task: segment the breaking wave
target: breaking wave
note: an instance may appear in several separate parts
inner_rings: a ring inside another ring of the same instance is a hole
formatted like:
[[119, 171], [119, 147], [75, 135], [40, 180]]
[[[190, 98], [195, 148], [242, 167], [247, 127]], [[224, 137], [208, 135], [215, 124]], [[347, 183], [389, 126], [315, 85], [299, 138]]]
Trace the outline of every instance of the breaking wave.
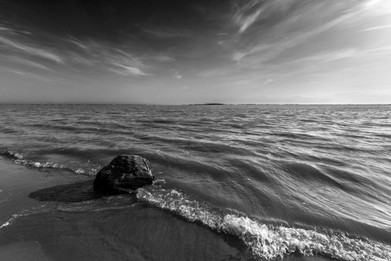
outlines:
[[0, 225], [0, 229], [1, 229], [8, 226], [12, 225], [12, 224], [17, 218], [22, 216], [26, 216], [28, 214], [24, 214], [21, 213], [17, 214], [13, 214], [7, 221]]
[[64, 170], [72, 172], [76, 174], [80, 174], [91, 175], [95, 174], [98, 169], [99, 168], [88, 168], [86, 169], [79, 166], [72, 167], [67, 165], [52, 161], [45, 162], [41, 162], [28, 159], [25, 159], [23, 155], [19, 153], [11, 151], [5, 150], [0, 155], [4, 157], [9, 159], [16, 164], [39, 169], [55, 169]]
[[195, 222], [200, 223], [212, 230], [234, 236], [240, 239], [253, 255], [261, 258], [270, 259], [287, 256], [293, 253], [300, 253], [307, 256], [320, 255], [347, 261], [359, 260], [362, 261], [384, 261], [391, 260], [391, 246], [367, 239], [350, 236], [344, 233], [336, 231], [330, 231], [320, 232], [315, 230], [264, 224], [256, 220], [237, 213], [225, 213], [213, 209], [204, 203], [200, 202], [177, 190], [173, 189], [165, 189], [155, 186], [139, 189], [137, 194], [137, 198], [162, 209], [170, 211], [178, 215], [191, 222]]

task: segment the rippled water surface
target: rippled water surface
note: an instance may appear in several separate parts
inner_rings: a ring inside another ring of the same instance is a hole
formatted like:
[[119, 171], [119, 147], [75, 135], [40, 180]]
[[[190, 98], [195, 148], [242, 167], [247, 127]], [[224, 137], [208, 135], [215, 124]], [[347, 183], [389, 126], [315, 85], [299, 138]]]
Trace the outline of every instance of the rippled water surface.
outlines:
[[[138, 242], [127, 239], [123, 245], [113, 244], [116, 252], [111, 255], [106, 251], [100, 257], [107, 260], [125, 260], [131, 258], [138, 260], [241, 260], [287, 258], [298, 255], [328, 257], [344, 260], [391, 260], [391, 106], [300, 106], [232, 105], [210, 106], [197, 105], [185, 106], [73, 105], [0, 105], [0, 145], [3, 161], [10, 161], [36, 171], [34, 175], [42, 175], [46, 169], [62, 177], [69, 175], [69, 184], [54, 186], [32, 193], [32, 197], [48, 203], [39, 211], [32, 211], [30, 215], [18, 217], [1, 228], [0, 233], [23, 234], [25, 238], [38, 243], [60, 261], [62, 248], [45, 241], [47, 234], [32, 238], [27, 236], [23, 226], [41, 227], [43, 220], [54, 229], [58, 229], [81, 244], [80, 240], [94, 244], [97, 237], [112, 243], [119, 237], [127, 238], [120, 233], [116, 236], [101, 227], [121, 222], [123, 226], [120, 230], [139, 235], [133, 222], [144, 226], [160, 220], [162, 226], [145, 228], [157, 237], [141, 236], [150, 243], [158, 237], [168, 237], [175, 246], [182, 245], [183, 254], [179, 249], [176, 257], [167, 253], [164, 259], [158, 248], [147, 255]], [[133, 195], [101, 199], [94, 197], [89, 181], [75, 183], [72, 176], [92, 176], [118, 154], [138, 154], [150, 160], [153, 172], [159, 180], [156, 184], [139, 190]], [[64, 232], [58, 220], [66, 220], [78, 229]], [[89, 254], [81, 254], [73, 257], [80, 260], [91, 260]], [[158, 240], [155, 247], [167, 244]], [[173, 242], [183, 236], [187, 241]]]

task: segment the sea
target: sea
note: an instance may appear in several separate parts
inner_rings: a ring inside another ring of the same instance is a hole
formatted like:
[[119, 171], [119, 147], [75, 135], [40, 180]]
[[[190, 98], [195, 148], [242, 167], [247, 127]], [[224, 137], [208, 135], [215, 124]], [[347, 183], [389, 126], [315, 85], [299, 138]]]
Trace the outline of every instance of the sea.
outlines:
[[[245, 260], [338, 260], [345, 261], [362, 260], [391, 261], [391, 105], [191, 105], [171, 106], [149, 105], [37, 105], [0, 105], [0, 260]], [[95, 174], [119, 154], [139, 155], [147, 159], [156, 178], [153, 184], [122, 195], [104, 196], [94, 193], [92, 186]]]

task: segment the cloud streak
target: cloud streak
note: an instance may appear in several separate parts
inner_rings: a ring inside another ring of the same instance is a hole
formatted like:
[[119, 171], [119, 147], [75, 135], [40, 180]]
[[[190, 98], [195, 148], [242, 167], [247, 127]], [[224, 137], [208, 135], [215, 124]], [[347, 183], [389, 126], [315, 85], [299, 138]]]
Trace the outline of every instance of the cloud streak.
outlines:
[[42, 58], [58, 63], [64, 63], [63, 59], [59, 56], [47, 50], [42, 49], [25, 45], [25, 44], [12, 40], [3, 36], [0, 36], [0, 43], [1, 43], [7, 46], [15, 49], [20, 50], [28, 54]]
[[171, 69], [170, 72], [172, 73], [172, 77], [179, 80], [182, 79], [183, 76], [181, 75], [179, 71], [175, 69]]
[[256, 22], [261, 13], [265, 10], [265, 7], [261, 5], [262, 2], [258, 0], [249, 0], [251, 1], [246, 1], [246, 2], [242, 7], [238, 7], [236, 12], [234, 16], [234, 21], [239, 28], [239, 33], [243, 33], [245, 31], [255, 22]]
[[[43, 43], [36, 41], [33, 33], [26, 34], [28, 29], [24, 30], [15, 29], [2, 25], [0, 29], [4, 34], [0, 35], [0, 52], [3, 52], [2, 60], [7, 61], [15, 66], [26, 66], [47, 71], [62, 70], [68, 68], [72, 68], [75, 73], [84, 69], [109, 72], [124, 76], [150, 76], [150, 73], [145, 72], [145, 65], [142, 57], [138, 57], [129, 50], [132, 46], [125, 48], [123, 44], [118, 45], [114, 45], [108, 42], [101, 42], [91, 39], [82, 40], [74, 36], [67, 36], [63, 37], [49, 34], [44, 36], [50, 39], [50, 41]], [[171, 57], [160, 53], [152, 57], [150, 55], [148, 59], [156, 58], [160, 62], [167, 62], [175, 60]], [[53, 62], [57, 65], [53, 68], [49, 63]], [[47, 48], [48, 44], [52, 48]]]
[[54, 80], [40, 75], [29, 72], [28, 72], [17, 70], [12, 69], [8, 68], [0, 67], [0, 70], [8, 72], [15, 74], [19, 76], [25, 77], [42, 81], [47, 82], [54, 82]]
[[138, 68], [116, 63], [111, 64], [117, 68], [110, 68], [109, 70], [121, 75], [126, 75], [143, 76], [150, 75], [143, 72]]
[[380, 30], [389, 29], [391, 28], [391, 24], [387, 24], [387, 25], [376, 26], [372, 27], [362, 30], [363, 32], [367, 31], [371, 31]]
[[266, 62], [274, 58], [286, 50], [294, 47], [298, 45], [307, 41], [308, 39], [328, 30], [347, 20], [355, 15], [355, 13], [347, 13], [342, 16], [328, 22], [307, 32], [298, 33], [294, 35], [287, 36], [281, 39], [277, 43], [267, 44], [258, 44], [248, 50], [241, 51], [234, 53], [232, 57], [233, 61], [240, 63], [241, 67], [246, 67], [251, 66], [255, 64]]
[[13, 64], [18, 64], [24, 66], [35, 68], [47, 71], [53, 72], [54, 71], [46, 66], [45, 66], [40, 63], [34, 61], [28, 60], [24, 58], [15, 56], [5, 55], [7, 56], [0, 56], [0, 59], [4, 61], [6, 61]]

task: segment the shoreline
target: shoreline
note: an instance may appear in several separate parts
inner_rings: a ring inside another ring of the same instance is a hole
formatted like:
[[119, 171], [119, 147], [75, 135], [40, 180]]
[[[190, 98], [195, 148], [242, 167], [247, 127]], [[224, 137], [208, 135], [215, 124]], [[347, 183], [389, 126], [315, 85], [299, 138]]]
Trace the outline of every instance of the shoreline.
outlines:
[[2, 211], [0, 213], [0, 226], [12, 218], [13, 215], [17, 215], [22, 212], [41, 205], [41, 202], [29, 196], [33, 192], [50, 187], [64, 184], [68, 184], [73, 181], [81, 181], [91, 179], [81, 175], [71, 174], [63, 170], [52, 170], [48, 169], [42, 170], [34, 168], [29, 168], [25, 166], [16, 164], [9, 160], [3, 157], [0, 157], [0, 208]]
[[[180, 254], [176, 257], [186, 258], [188, 251], [199, 251], [204, 248], [205, 253], [192, 253], [200, 257], [205, 254], [209, 257], [219, 258], [237, 256], [249, 260], [254, 260], [237, 239], [215, 232], [191, 222], [186, 221], [174, 215], [139, 202], [127, 201], [125, 208], [111, 209], [112, 204], [118, 200], [116, 196], [86, 201], [82, 199], [77, 203], [62, 201], [66, 197], [71, 196], [72, 190], [84, 189], [74, 185], [85, 183], [84, 188], [91, 186], [89, 180], [84, 176], [73, 175], [60, 170], [47, 170], [43, 171], [15, 164], [1, 157], [0, 162], [0, 182], [1, 186], [0, 201], [1, 214], [0, 221], [4, 226], [0, 229], [0, 259], [5, 261], [34, 260], [68, 260], [68, 256], [64, 255], [64, 248], [72, 247], [74, 260], [91, 260], [92, 257], [96, 258], [94, 247], [90, 248], [86, 251], [83, 247], [84, 241], [97, 243], [95, 238], [108, 238], [115, 241], [110, 234], [99, 231], [105, 226], [114, 226], [112, 232], [127, 242], [131, 248], [140, 248], [139, 241], [149, 240], [155, 247], [159, 247], [161, 243], [160, 238], [164, 235], [167, 247], [179, 247]], [[140, 257], [146, 255], [150, 256], [150, 260], [159, 260], [158, 255], [165, 260], [175, 259], [176, 255], [159, 249], [152, 249], [150, 253], [140, 253], [135, 256]], [[108, 223], [107, 219], [124, 220], [131, 219], [134, 225], [127, 227], [133, 236], [125, 235], [117, 225]], [[294, 254], [283, 259], [290, 261], [329, 261], [328, 257], [316, 256], [311, 257]], [[18, 215], [23, 212], [42, 207], [49, 202], [49, 211]], [[105, 256], [105, 260], [115, 260], [119, 255], [112, 255], [103, 248], [100, 253]], [[46, 203], [31, 197], [35, 193], [43, 195], [47, 192], [46, 198], [41, 198]], [[50, 201], [57, 201], [58, 206], [50, 210]], [[74, 235], [72, 227], [76, 228], [82, 234]], [[213, 250], [205, 246], [205, 240], [207, 245], [212, 245]], [[50, 242], [50, 238], [56, 238], [55, 243]], [[55, 195], [65, 192], [65, 195]], [[199, 241], [200, 236], [205, 239]], [[93, 236], [89, 235], [93, 230]], [[156, 229], [162, 226], [163, 229]]]

